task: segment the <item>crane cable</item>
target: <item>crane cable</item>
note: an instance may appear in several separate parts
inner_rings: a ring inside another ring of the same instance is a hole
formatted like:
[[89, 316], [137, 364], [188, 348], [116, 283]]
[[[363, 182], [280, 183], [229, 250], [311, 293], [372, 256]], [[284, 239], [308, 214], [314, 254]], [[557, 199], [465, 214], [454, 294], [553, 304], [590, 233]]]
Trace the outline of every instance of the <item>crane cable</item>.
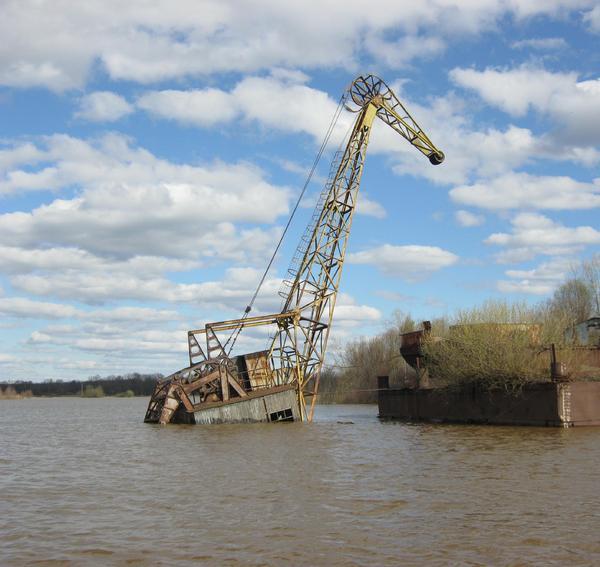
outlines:
[[243, 320], [247, 318], [264, 283], [291, 223], [309, 185], [320, 160], [324, 152], [342, 111], [347, 97], [347, 91], [340, 98], [338, 104], [328, 128], [302, 189], [280, 238], [265, 270], [253, 295], [243, 314], [239, 326], [234, 329], [224, 345], [223, 350], [226, 350], [228, 344], [231, 343], [226, 353], [228, 357], [243, 327]]

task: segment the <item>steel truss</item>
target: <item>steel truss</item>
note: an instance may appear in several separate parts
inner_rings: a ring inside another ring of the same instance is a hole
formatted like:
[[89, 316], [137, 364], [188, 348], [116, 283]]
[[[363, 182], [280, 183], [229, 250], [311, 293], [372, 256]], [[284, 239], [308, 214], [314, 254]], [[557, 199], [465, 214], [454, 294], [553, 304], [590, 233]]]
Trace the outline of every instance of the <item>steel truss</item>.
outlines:
[[[347, 93], [357, 117], [343, 153], [335, 157], [328, 181], [317, 205], [313, 219], [295, 254], [281, 293], [284, 299], [281, 313], [206, 324], [205, 329], [188, 331], [189, 367], [174, 374], [158, 385], [147, 412], [146, 421], [168, 422], [177, 410], [191, 412], [209, 403], [229, 401], [230, 393], [242, 397], [248, 394], [244, 384], [247, 379], [228, 355], [218, 337], [218, 332], [233, 331], [238, 332], [246, 328], [269, 325], [276, 329], [266, 355], [269, 367], [264, 380], [265, 387], [296, 385], [302, 419], [311, 422], [317, 397], [320, 371], [324, 360], [340, 284], [343, 266], [373, 121], [376, 116], [391, 127], [428, 158], [434, 166], [443, 163], [444, 155], [429, 139], [388, 86], [379, 78], [369, 75], [359, 77], [352, 83]], [[200, 346], [205, 341], [206, 351]]]

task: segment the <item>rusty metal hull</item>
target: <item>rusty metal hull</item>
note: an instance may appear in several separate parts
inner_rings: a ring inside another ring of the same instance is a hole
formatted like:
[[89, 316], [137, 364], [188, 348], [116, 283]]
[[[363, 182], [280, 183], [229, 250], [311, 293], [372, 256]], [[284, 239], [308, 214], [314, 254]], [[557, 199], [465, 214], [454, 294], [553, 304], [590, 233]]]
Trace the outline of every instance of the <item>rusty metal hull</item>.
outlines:
[[235, 423], [266, 422], [291, 421], [301, 421], [301, 416], [296, 387], [284, 386], [261, 391], [255, 394], [251, 394], [246, 398], [239, 398], [226, 402], [211, 404], [206, 407], [194, 412], [194, 421], [198, 424]]
[[448, 389], [406, 389], [390, 388], [387, 377], [380, 377], [378, 405], [380, 418], [414, 421], [546, 426], [563, 427], [586, 426], [600, 426], [600, 383], [596, 382], [535, 383], [525, 386], [519, 395], [510, 394], [502, 390], [484, 391], [473, 388], [464, 390]]

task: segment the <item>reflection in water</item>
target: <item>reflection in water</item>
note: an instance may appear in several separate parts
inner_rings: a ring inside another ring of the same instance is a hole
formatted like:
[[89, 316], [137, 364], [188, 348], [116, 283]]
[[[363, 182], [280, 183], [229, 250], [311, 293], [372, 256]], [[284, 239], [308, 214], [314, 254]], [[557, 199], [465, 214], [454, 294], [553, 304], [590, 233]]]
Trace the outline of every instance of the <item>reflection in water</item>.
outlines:
[[205, 426], [156, 426], [141, 423], [147, 399], [62, 399], [0, 401], [0, 564], [21, 564], [34, 562], [88, 564], [181, 564], [185, 563], [275, 565], [285, 562], [310, 565], [487, 564], [528, 564], [583, 565], [600, 563], [600, 522], [599, 499], [600, 429], [557, 429], [403, 424], [377, 421], [375, 406], [320, 406], [313, 424], [272, 424]]

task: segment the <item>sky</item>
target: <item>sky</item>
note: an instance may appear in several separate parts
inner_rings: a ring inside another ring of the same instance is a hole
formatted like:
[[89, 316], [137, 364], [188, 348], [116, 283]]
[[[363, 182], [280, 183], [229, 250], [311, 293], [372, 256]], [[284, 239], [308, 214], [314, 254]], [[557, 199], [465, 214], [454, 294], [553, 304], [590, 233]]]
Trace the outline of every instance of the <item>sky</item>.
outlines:
[[[376, 122], [371, 135], [331, 338], [332, 353], [352, 339], [381, 332], [395, 311], [410, 313], [417, 321], [450, 314], [492, 298], [534, 303], [546, 300], [580, 261], [600, 252], [600, 3], [596, 0], [544, 0], [314, 1], [242, 0], [67, 1], [0, 0], [0, 265], [0, 380], [74, 379], [134, 372], [170, 373], [187, 365], [187, 330], [201, 328], [208, 322], [240, 317], [253, 294], [299, 195], [342, 93], [357, 75], [374, 73], [389, 84], [447, 160], [437, 168], [384, 123]], [[252, 314], [280, 311], [278, 291], [294, 251], [329, 172], [329, 163], [355, 115], [344, 111], [259, 295]], [[243, 333], [236, 345], [243, 353], [267, 348], [265, 332]]]

